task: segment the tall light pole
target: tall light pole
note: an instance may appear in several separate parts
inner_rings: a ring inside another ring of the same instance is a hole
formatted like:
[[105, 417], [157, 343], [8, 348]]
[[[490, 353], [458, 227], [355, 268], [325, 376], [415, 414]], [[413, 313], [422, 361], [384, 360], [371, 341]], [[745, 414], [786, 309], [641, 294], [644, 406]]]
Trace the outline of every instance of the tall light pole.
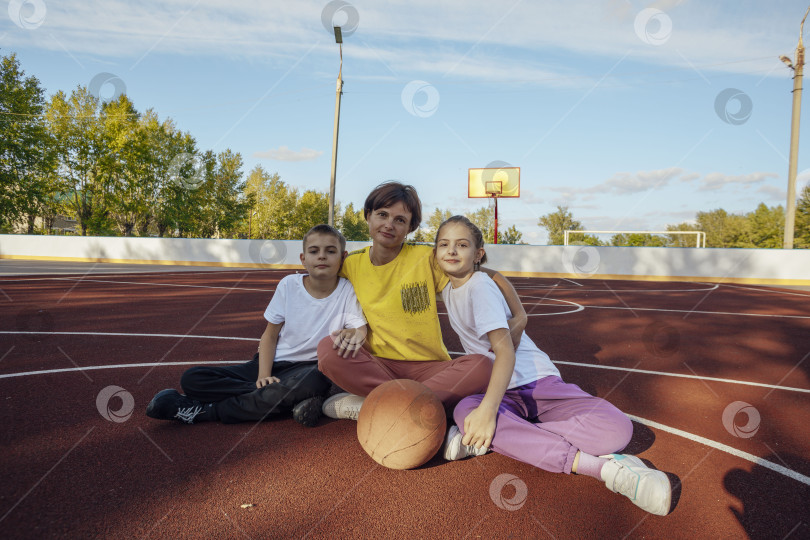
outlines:
[[804, 49], [802, 36], [803, 32], [803, 25], [810, 11], [809, 6], [800, 25], [800, 34], [795, 56], [795, 64], [791, 63], [790, 59], [785, 56], [780, 57], [794, 72], [794, 79], [789, 163], [788, 180], [788, 188], [786, 206], [785, 225], [783, 245], [783, 249], [793, 249], [794, 240], [796, 184], [797, 165], [798, 159], [799, 128], [804, 58]]
[[330, 183], [328, 224], [334, 227], [336, 167], [338, 146], [339, 120], [343, 80], [342, 82], [342, 36], [341, 27], [333, 27], [334, 29], [336, 43], [338, 43], [340, 48], [340, 67], [337, 79], [335, 112], [333, 138], [331, 178]]

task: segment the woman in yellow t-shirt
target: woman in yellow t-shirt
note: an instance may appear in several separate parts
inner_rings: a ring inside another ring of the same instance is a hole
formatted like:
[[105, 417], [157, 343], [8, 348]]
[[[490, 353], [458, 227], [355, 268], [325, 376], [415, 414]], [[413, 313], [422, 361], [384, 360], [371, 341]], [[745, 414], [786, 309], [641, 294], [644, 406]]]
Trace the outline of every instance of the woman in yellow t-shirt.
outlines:
[[[368, 323], [367, 337], [347, 331], [323, 339], [318, 346], [319, 369], [337, 385], [348, 392], [335, 395], [324, 402], [323, 411], [329, 417], [356, 419], [365, 396], [383, 382], [401, 378], [416, 380], [431, 388], [449, 412], [462, 397], [485, 391], [493, 364], [485, 355], [467, 355], [451, 359], [443, 343], [435, 298], [449, 280], [436, 263], [432, 246], [405, 244], [405, 237], [419, 226], [421, 219], [421, 202], [414, 187], [392, 181], [376, 186], [364, 203], [364, 216], [368, 224], [372, 246], [348, 254], [340, 273], [352, 283]], [[520, 337], [526, 323], [526, 314], [515, 290], [502, 274], [484, 269], [498, 284], [514, 316], [509, 322], [512, 335]]]

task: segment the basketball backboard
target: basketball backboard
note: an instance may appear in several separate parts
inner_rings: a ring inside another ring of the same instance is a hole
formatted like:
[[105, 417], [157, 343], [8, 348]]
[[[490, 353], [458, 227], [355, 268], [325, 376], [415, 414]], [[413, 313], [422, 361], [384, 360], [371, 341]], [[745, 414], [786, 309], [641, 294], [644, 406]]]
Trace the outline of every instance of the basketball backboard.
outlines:
[[468, 198], [487, 198], [496, 197], [500, 198], [509, 197], [514, 198], [520, 196], [520, 167], [504, 167], [502, 168], [470, 168], [468, 171]]

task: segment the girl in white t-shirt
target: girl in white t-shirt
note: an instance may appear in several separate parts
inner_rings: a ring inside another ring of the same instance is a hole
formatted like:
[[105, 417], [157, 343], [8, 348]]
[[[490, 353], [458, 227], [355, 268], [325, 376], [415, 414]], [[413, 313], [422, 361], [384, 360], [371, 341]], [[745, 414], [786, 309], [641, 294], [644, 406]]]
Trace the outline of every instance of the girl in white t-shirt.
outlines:
[[465, 216], [453, 216], [440, 225], [436, 236], [435, 253], [439, 265], [451, 279], [442, 293], [452, 327], [458, 334], [466, 354], [486, 354], [493, 360], [493, 370], [486, 393], [468, 396], [460, 401], [453, 412], [457, 425], [449, 429], [444, 451], [446, 460], [454, 460], [485, 453], [488, 449], [552, 472], [573, 473], [591, 476], [605, 482], [608, 488], [629, 498], [638, 506], [651, 513], [665, 515], [670, 511], [671, 489], [667, 474], [648, 467], [635, 456], [615, 454], [629, 443], [633, 429], [629, 418], [609, 402], [582, 391], [578, 386], [564, 382], [555, 366], [524, 332], [516, 350], [513, 346], [506, 321], [512, 315], [497, 287], [487, 275], [476, 270], [486, 259], [482, 234]]

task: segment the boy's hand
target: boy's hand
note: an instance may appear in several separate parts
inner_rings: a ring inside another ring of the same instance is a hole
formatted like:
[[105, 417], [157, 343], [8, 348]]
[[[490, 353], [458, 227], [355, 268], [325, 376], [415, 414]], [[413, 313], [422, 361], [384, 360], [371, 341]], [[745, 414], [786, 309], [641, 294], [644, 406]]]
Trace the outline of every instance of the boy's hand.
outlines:
[[274, 376], [270, 376], [266, 377], [260, 378], [256, 381], [256, 386], [258, 389], [271, 384], [280, 382], [280, 379]]
[[344, 358], [352, 357], [356, 357], [357, 352], [364, 344], [367, 332], [365, 326], [354, 329], [344, 329], [332, 332], [333, 348], [338, 351], [338, 355]]
[[464, 419], [464, 434], [462, 441], [462, 445], [489, 448], [495, 432], [496, 424], [496, 413], [481, 407], [477, 407]]

